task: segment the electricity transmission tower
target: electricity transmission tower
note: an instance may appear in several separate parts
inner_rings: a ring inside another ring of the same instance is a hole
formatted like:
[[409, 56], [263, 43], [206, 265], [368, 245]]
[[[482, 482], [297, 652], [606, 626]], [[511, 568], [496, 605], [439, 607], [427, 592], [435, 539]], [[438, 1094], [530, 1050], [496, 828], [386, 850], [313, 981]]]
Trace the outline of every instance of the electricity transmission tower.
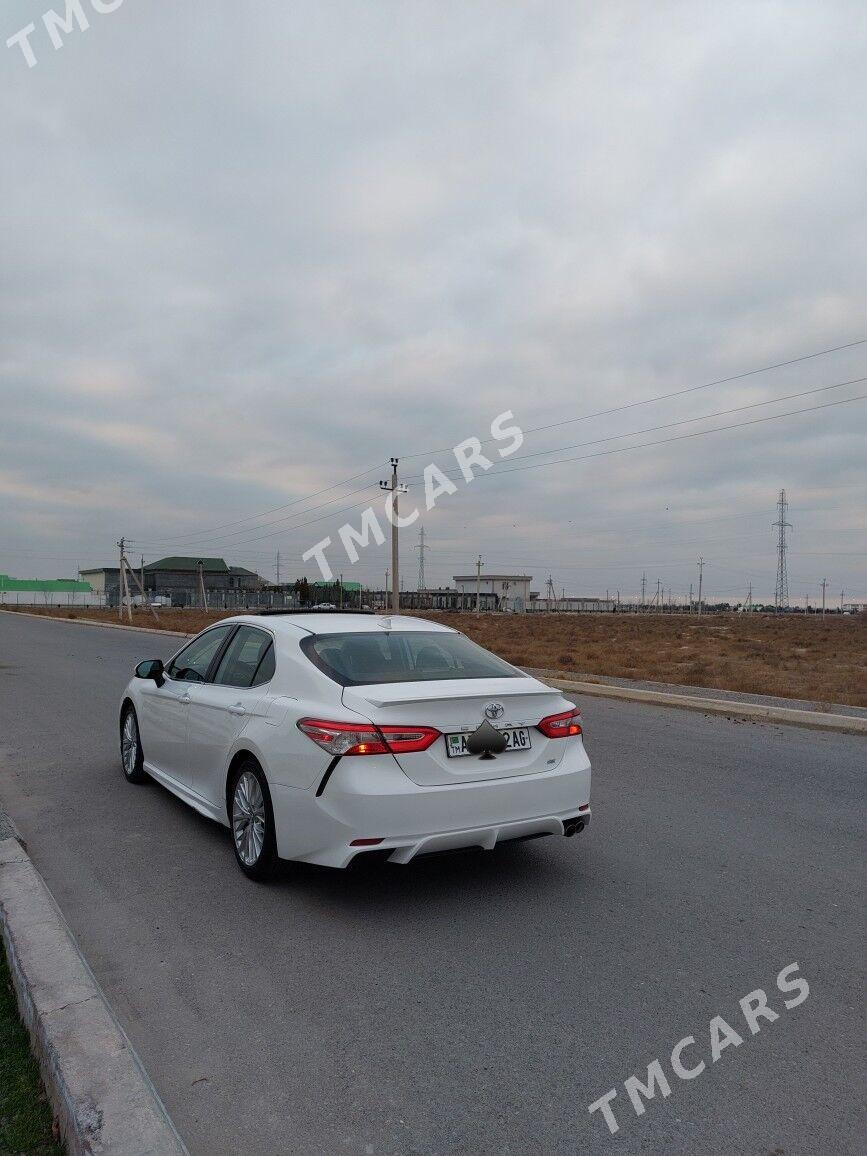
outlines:
[[778, 556], [775, 595], [775, 611], [779, 612], [787, 607], [789, 603], [789, 594], [786, 556], [787, 552], [786, 529], [793, 527], [787, 520], [787, 512], [788, 506], [785, 489], [781, 489], [777, 503], [778, 513], [778, 520], [772, 525], [778, 529], [778, 541], [777, 550]]
[[417, 585], [417, 590], [422, 591], [426, 588], [425, 577], [425, 551], [430, 550], [429, 546], [425, 544], [425, 531], [423, 525], [419, 531], [419, 542], [414, 548], [419, 551], [418, 580]]

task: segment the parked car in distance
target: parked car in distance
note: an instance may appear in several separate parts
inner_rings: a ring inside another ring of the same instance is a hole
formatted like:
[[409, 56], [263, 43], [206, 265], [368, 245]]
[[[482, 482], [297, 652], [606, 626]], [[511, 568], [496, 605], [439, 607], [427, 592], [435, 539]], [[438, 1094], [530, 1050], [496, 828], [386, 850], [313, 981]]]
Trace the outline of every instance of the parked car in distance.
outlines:
[[255, 879], [268, 878], [280, 858], [344, 868], [359, 855], [381, 853], [394, 863], [408, 863], [417, 855], [446, 849], [497, 844], [546, 834], [575, 835], [590, 821], [590, 763], [584, 748], [579, 712], [564, 696], [480, 647], [453, 628], [406, 616], [294, 611], [232, 617], [206, 628], [165, 663], [158, 659], [140, 662], [121, 699], [119, 720], [123, 771], [132, 784], [153, 778], [199, 812], [229, 827], [239, 868]]

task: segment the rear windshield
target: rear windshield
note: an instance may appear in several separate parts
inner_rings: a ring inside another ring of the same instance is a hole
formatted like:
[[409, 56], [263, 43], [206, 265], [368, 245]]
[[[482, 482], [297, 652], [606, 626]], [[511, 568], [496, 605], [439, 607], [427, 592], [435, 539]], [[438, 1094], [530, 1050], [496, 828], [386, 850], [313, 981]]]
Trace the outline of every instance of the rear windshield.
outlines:
[[414, 631], [312, 635], [301, 640], [301, 648], [312, 662], [337, 683], [351, 686], [398, 682], [501, 677], [523, 677], [522, 672], [458, 633]]

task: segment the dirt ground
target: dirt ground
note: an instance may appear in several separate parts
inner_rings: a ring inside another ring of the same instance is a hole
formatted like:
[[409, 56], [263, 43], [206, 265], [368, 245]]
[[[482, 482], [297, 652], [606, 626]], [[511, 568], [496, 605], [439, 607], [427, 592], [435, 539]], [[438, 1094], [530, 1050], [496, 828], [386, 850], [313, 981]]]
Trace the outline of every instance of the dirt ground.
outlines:
[[819, 617], [758, 615], [639, 615], [483, 615], [460, 614], [439, 617], [516, 665], [752, 693], [867, 707], [867, 619], [847, 616]]
[[[641, 615], [529, 615], [444, 613], [423, 615], [457, 628], [515, 665], [545, 669], [729, 690], [867, 707], [867, 616], [820, 616], [724, 615], [689, 616]], [[227, 615], [217, 612], [164, 610], [160, 612], [160, 628], [192, 633]], [[65, 618], [85, 618], [117, 621], [116, 611], [59, 609], [38, 611]], [[134, 611], [134, 625], [154, 627], [150, 611]]]

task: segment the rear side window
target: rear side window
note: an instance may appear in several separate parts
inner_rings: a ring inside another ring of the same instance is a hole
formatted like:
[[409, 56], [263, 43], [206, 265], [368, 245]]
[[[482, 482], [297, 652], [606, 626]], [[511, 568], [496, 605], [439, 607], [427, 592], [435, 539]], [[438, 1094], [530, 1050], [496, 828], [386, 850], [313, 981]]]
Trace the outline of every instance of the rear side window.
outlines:
[[170, 678], [177, 680], [200, 682], [204, 682], [209, 668], [221, 645], [231, 629], [231, 625], [214, 627], [196, 638], [174, 658], [170, 664], [167, 672]]
[[248, 626], [240, 626], [225, 651], [214, 678], [213, 683], [243, 688], [261, 685], [273, 677], [275, 667], [274, 663], [273, 644], [271, 637], [262, 631]]
[[307, 657], [326, 674], [341, 685], [367, 685], [381, 683], [501, 677], [523, 677], [523, 673], [457, 632], [394, 632], [312, 635], [303, 639], [300, 645]]

